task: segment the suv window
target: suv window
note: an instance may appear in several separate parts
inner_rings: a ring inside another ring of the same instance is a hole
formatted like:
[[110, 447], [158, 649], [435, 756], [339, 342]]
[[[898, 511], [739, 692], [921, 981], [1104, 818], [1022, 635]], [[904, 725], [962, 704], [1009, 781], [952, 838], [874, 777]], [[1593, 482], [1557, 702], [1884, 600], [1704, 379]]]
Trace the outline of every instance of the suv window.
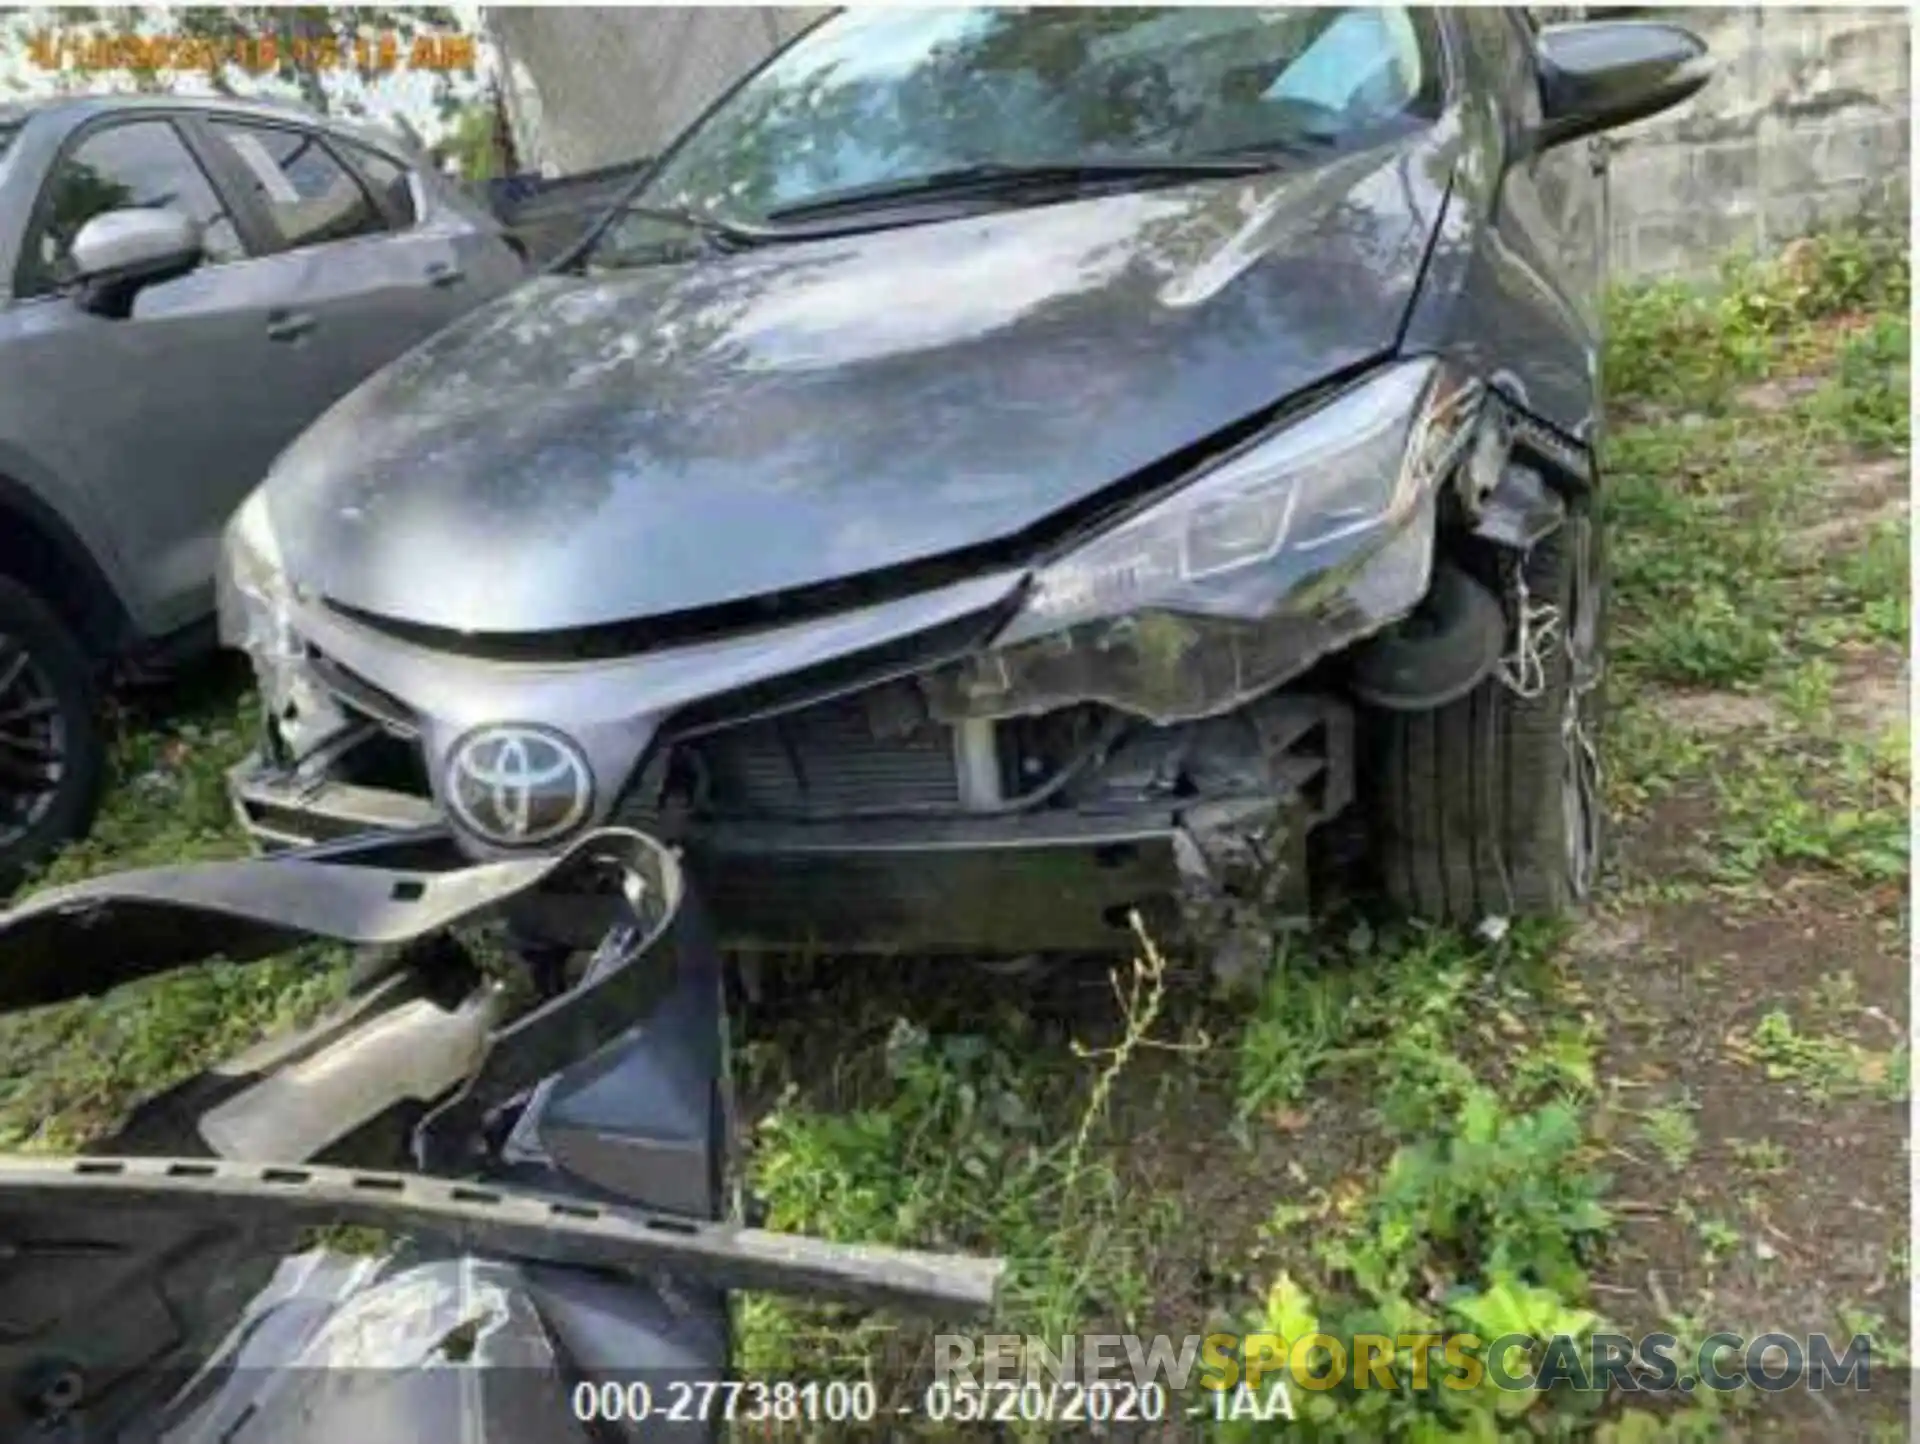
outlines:
[[376, 151], [351, 142], [342, 142], [343, 149], [384, 200], [400, 226], [412, 226], [418, 218], [409, 172], [405, 166]]
[[165, 207], [200, 224], [206, 260], [213, 265], [243, 259], [247, 253], [216, 191], [172, 125], [160, 119], [118, 123], [88, 134], [64, 156], [48, 180], [38, 203], [35, 224], [20, 261], [17, 292], [23, 298], [51, 293], [65, 277], [71, 243], [83, 225], [99, 213], [126, 207]]
[[256, 194], [288, 248], [296, 248], [385, 231], [387, 224], [361, 185], [313, 131], [221, 121], [212, 126], [214, 133], [236, 155]]

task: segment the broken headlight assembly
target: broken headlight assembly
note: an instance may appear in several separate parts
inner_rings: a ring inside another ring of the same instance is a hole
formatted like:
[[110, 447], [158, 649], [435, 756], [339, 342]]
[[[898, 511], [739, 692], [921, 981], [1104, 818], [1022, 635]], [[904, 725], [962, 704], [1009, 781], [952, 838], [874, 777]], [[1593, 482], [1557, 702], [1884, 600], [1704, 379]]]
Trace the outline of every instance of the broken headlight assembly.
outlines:
[[1080, 702], [1100, 702], [1164, 725], [1227, 712], [1408, 613], [1427, 591], [1433, 558], [1436, 492], [1471, 440], [1483, 389], [1435, 358], [1393, 364], [1213, 463], [1187, 484], [1037, 570], [1024, 606], [986, 651], [923, 680], [933, 712], [945, 720], [1029, 715]]
[[347, 721], [313, 677], [305, 643], [293, 624], [293, 591], [288, 581], [262, 489], [256, 489], [239, 508], [225, 529], [216, 583], [217, 624], [220, 644], [246, 652], [252, 663], [268, 725], [267, 742], [284, 749], [286, 761], [311, 751], [314, 744], [340, 730]]

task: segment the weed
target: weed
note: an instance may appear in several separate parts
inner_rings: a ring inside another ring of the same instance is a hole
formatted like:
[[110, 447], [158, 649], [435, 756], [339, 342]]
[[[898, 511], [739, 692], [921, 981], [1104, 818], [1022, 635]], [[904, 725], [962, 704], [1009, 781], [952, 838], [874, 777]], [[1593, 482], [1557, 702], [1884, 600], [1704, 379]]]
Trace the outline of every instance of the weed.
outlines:
[[1843, 227], [1796, 243], [1778, 256], [1764, 260], [1737, 259], [1724, 266], [1717, 288], [1704, 289], [1669, 281], [1622, 288], [1610, 295], [1606, 314], [1609, 339], [1604, 378], [1611, 396], [1664, 408], [1712, 410], [1724, 406], [1740, 383], [1760, 378], [1782, 359], [1794, 358], [1809, 346], [1812, 322], [1869, 309], [1903, 316], [1907, 308], [1908, 270], [1904, 240], [1868, 227]]
[[1737, 381], [1758, 376], [1764, 369], [1764, 356], [1752, 331], [1732, 326], [1718, 308], [1684, 283], [1669, 281], [1622, 289], [1610, 297], [1605, 320], [1610, 342], [1605, 356], [1604, 381], [1609, 394], [1623, 400], [1647, 402], [1668, 407], [1711, 406], [1725, 401]]
[[[1318, 1239], [1312, 1252], [1326, 1289], [1322, 1303], [1290, 1273], [1277, 1277], [1256, 1327], [1294, 1339], [1320, 1330], [1340, 1338], [1365, 1331], [1394, 1337], [1452, 1327], [1493, 1339], [1509, 1336], [1586, 1338], [1599, 1316], [1573, 1302], [1585, 1291], [1582, 1254], [1610, 1223], [1601, 1199], [1605, 1181], [1586, 1162], [1580, 1116], [1564, 1102], [1514, 1113], [1492, 1089], [1475, 1083], [1437, 1136], [1401, 1145], [1371, 1193], [1359, 1202], [1345, 1231]], [[1420, 1389], [1414, 1381], [1440, 1371], [1439, 1361], [1422, 1359], [1417, 1372], [1411, 1343], [1389, 1362], [1395, 1389], [1340, 1387], [1304, 1398], [1295, 1425], [1308, 1438], [1407, 1437], [1407, 1430], [1454, 1429], [1444, 1437], [1490, 1437], [1503, 1422], [1568, 1406], [1569, 1396], [1477, 1390]]]
[[1779, 618], [1753, 599], [1717, 582], [1703, 581], [1692, 587], [1681, 608], [1654, 616], [1645, 623], [1635, 640], [1635, 647], [1651, 676], [1682, 685], [1725, 686], [1759, 679], [1784, 656]]
[[1810, 321], [1872, 310], [1906, 313], [1909, 291], [1909, 264], [1905, 240], [1886, 227], [1852, 224], [1835, 226], [1792, 242], [1777, 255], [1763, 260], [1735, 256], [1723, 265], [1720, 310], [1731, 324], [1742, 324], [1770, 335], [1783, 335]]
[[1716, 1262], [1734, 1253], [1740, 1246], [1743, 1237], [1738, 1228], [1721, 1219], [1710, 1217], [1700, 1217], [1695, 1224], [1696, 1232], [1705, 1250], [1709, 1262]]
[[1582, 1021], [1562, 1021], [1550, 1025], [1546, 1038], [1520, 1049], [1510, 1063], [1508, 1090], [1512, 1098], [1530, 1101], [1558, 1100], [1575, 1104], [1587, 1101], [1595, 1090], [1594, 1060], [1596, 1044], [1592, 1026]]
[[1834, 1336], [1843, 1341], [1862, 1336], [1869, 1340], [1874, 1363], [1897, 1369], [1910, 1363], [1910, 1349], [1891, 1330], [1884, 1314], [1878, 1311], [1857, 1306], [1843, 1306], [1839, 1311], [1839, 1322]]
[[1683, 1102], [1664, 1104], [1649, 1110], [1643, 1116], [1641, 1134], [1670, 1169], [1676, 1172], [1684, 1170], [1693, 1158], [1699, 1139], [1698, 1127], [1693, 1116], [1699, 1105], [1687, 1099]]
[[1817, 1099], [1862, 1096], [1899, 1097], [1908, 1086], [1905, 1050], [1878, 1052], [1835, 1034], [1812, 1034], [1799, 1031], [1785, 1010], [1776, 1009], [1764, 1014], [1749, 1033], [1732, 1037], [1728, 1045], [1735, 1056], [1759, 1065], [1770, 1080], [1798, 1083]]
[[1712, 740], [1682, 724], [1669, 698], [1643, 694], [1626, 697], [1613, 710], [1607, 721], [1608, 768], [1606, 774], [1609, 807], [1620, 817], [1632, 815], [1684, 785], [1695, 783], [1707, 770], [1716, 750]]
[[1731, 880], [1751, 879], [1769, 865], [1814, 863], [1866, 883], [1906, 877], [1909, 853], [1908, 811], [1903, 759], [1884, 757], [1871, 746], [1844, 739], [1835, 745], [1781, 754], [1749, 753], [1714, 777], [1721, 826], [1717, 838], [1721, 876]]
[[1835, 555], [1815, 585], [1819, 615], [1839, 621], [1841, 631], [1823, 638], [1829, 642], [1853, 637], [1905, 646], [1910, 631], [1909, 607], [1908, 526], [1903, 518], [1883, 522], [1871, 529], [1860, 545]]
[[[1123, 1031], [1112, 1047], [1071, 1049], [1076, 1064], [1095, 1066], [1069, 1130], [1061, 1132], [1061, 1073], [1036, 1067], [1003, 1037], [987, 1033], [937, 1034], [898, 1018], [879, 1052], [891, 1093], [883, 1101], [852, 1109], [811, 1107], [791, 1084], [758, 1125], [752, 1153], [751, 1184], [766, 1206], [768, 1226], [852, 1241], [990, 1250], [1010, 1260], [1001, 1316], [1009, 1330], [1055, 1339], [1074, 1330], [1090, 1310], [1129, 1320], [1147, 1305], [1139, 1269], [1152, 1240], [1181, 1223], [1167, 1210], [1130, 1202], [1100, 1137], [1112, 1090], [1143, 1051], [1169, 1046], [1154, 1036], [1167, 992], [1166, 962], [1143, 933], [1141, 957], [1113, 980]], [[791, 1304], [760, 1304], [743, 1321], [741, 1357], [752, 1370], [795, 1367], [845, 1374], [900, 1341], [875, 1320], [847, 1330], [832, 1312]]]
[[1816, 391], [1809, 406], [1814, 419], [1835, 439], [1863, 449], [1902, 453], [1908, 448], [1911, 399], [1910, 370], [1911, 339], [1909, 321], [1904, 315], [1883, 314], [1841, 344], [1838, 374]]
[[1751, 437], [1731, 423], [1693, 429], [1675, 424], [1645, 428], [1618, 439], [1608, 457], [1609, 483], [1607, 498], [1617, 611], [1613, 651], [1629, 677], [1687, 686], [1724, 686], [1759, 680], [1780, 661], [1795, 609], [1787, 586], [1782, 509], [1801, 468], [1775, 459], [1765, 480], [1756, 486], [1738, 448]]
[[1814, 656], [1801, 659], [1781, 676], [1776, 693], [1788, 718], [1801, 730], [1810, 730], [1822, 725], [1832, 711], [1835, 668], [1825, 657]]
[[1749, 1171], [1762, 1176], [1774, 1176], [1786, 1172], [1789, 1160], [1787, 1152], [1781, 1145], [1770, 1139], [1752, 1141], [1736, 1140], [1731, 1143], [1732, 1154], [1740, 1166]]
[[1239, 1045], [1239, 1116], [1241, 1121], [1297, 1101], [1353, 1028], [1361, 980], [1353, 969], [1329, 965], [1324, 955], [1305, 943], [1293, 940], [1282, 953], [1263, 990], [1258, 1007], [1242, 1032]]
[[1812, 989], [1812, 1001], [1816, 1012], [1826, 1020], [1835, 1022], [1848, 1018], [1860, 1010], [1859, 982], [1849, 969], [1823, 972]]

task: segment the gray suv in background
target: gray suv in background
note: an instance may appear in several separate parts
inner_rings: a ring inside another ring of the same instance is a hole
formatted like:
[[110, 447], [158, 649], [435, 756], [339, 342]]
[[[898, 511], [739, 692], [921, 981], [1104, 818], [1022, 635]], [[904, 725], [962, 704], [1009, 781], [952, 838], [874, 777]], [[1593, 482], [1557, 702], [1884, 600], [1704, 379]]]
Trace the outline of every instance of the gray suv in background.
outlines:
[[141, 97], [64, 98], [25, 108], [0, 106], [0, 887], [92, 820], [104, 756], [95, 688], [120, 663], [212, 643], [213, 579], [222, 524], [288, 441], [361, 380], [452, 320], [519, 283], [526, 263], [484, 209], [372, 132], [268, 105]]

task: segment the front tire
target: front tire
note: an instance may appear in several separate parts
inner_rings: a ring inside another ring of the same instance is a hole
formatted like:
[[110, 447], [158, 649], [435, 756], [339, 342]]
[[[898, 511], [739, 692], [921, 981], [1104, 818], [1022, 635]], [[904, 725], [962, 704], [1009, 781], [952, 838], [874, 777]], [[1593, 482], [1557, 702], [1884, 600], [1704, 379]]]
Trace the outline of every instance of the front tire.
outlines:
[[106, 759], [93, 664], [75, 634], [38, 596], [10, 578], [0, 577], [0, 898], [14, 892], [28, 871], [66, 842], [87, 832], [97, 811]]
[[1537, 543], [1519, 566], [1530, 608], [1529, 645], [1464, 698], [1431, 711], [1374, 714], [1372, 813], [1374, 847], [1383, 889], [1394, 904], [1411, 915], [1446, 925], [1473, 925], [1487, 918], [1557, 916], [1586, 903], [1599, 870], [1605, 832], [1598, 755], [1605, 649], [1605, 572], [1600, 522], [1590, 506], [1575, 503], [1562, 527]]

